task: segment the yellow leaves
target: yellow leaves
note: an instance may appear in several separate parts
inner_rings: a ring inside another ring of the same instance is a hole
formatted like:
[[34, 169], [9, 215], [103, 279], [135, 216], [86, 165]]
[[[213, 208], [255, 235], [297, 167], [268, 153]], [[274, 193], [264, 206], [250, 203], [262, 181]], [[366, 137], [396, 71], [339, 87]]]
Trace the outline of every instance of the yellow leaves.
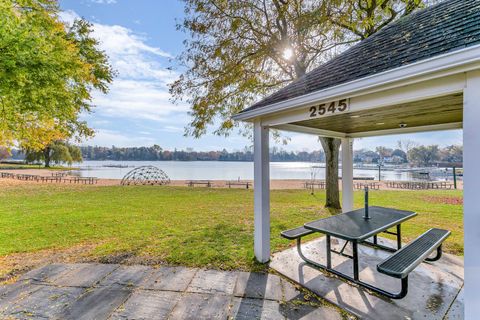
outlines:
[[31, 118], [24, 122], [22, 126], [23, 136], [21, 143], [22, 148], [35, 151], [39, 151], [43, 149], [54, 141], [63, 140], [68, 137], [68, 133], [63, 130], [62, 126], [59, 122], [52, 119], [38, 120]]
[[[91, 28], [87, 22], [77, 22], [71, 27], [67, 27], [59, 20], [57, 2], [52, 0], [0, 0], [0, 47], [2, 54], [0, 61], [0, 94], [2, 98], [0, 126], [0, 143], [10, 145], [16, 141], [30, 145], [34, 148], [38, 148], [47, 141], [58, 137], [58, 132], [62, 133], [61, 138], [67, 134], [71, 135], [78, 130], [82, 134], [91, 135], [91, 130], [78, 119], [79, 113], [90, 110], [91, 91], [94, 87], [105, 93], [114, 74], [110, 67], [106, 55], [96, 47], [97, 41], [90, 37]], [[39, 132], [39, 137], [35, 136], [32, 132]], [[53, 129], [51, 133], [46, 132]]]

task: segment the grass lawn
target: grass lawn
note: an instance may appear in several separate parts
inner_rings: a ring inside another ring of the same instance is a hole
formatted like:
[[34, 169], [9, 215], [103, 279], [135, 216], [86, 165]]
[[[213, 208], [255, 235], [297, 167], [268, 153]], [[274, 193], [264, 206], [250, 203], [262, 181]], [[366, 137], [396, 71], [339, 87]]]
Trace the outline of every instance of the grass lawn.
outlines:
[[[90, 258], [105, 261], [119, 257], [135, 257], [137, 261], [156, 264], [161, 263], [229, 269], [260, 270], [264, 267], [255, 263], [253, 257], [253, 194], [252, 190], [134, 186], [130, 187], [114, 186], [83, 186], [22, 184], [0, 189], [0, 257], [49, 249], [61, 250], [87, 243], [96, 245], [87, 253]], [[403, 225], [403, 240], [407, 242], [433, 226], [452, 230], [452, 236], [445, 242], [445, 252], [463, 255], [462, 191], [372, 191], [370, 204], [417, 211], [419, 215]], [[271, 193], [271, 227], [272, 251], [278, 251], [295, 244], [279, 237], [280, 231], [301, 225], [307, 221], [329, 216], [329, 212], [323, 209], [324, 195], [321, 191], [313, 196], [303, 190], [278, 190]], [[355, 192], [355, 206], [362, 207], [363, 193]]]
[[0, 170], [3, 169], [36, 169], [57, 170], [76, 170], [79, 168], [68, 166], [57, 166], [57, 165], [46, 168], [41, 164], [35, 164], [15, 163], [1, 163], [0, 161]]

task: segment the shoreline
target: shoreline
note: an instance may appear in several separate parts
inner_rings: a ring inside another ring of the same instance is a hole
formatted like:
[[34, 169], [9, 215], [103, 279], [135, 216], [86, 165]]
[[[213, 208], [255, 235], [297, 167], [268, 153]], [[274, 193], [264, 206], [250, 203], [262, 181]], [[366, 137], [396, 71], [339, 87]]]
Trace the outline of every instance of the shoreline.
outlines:
[[[99, 178], [96, 184], [74, 184], [67, 182], [47, 182], [27, 181], [8, 178], [0, 178], [0, 185], [5, 186], [23, 184], [37, 184], [48, 185], [53, 184], [66, 186], [71, 185], [90, 187], [93, 186], [120, 186], [121, 179], [109, 179]], [[311, 179], [270, 179], [270, 190], [276, 190], [301, 189], [305, 190], [305, 182]], [[58, 170], [38, 169], [1, 169], [0, 172], [17, 173], [44, 176], [51, 176], [52, 173], [58, 173]], [[368, 180], [355, 180], [354, 183], [378, 183], [380, 190], [390, 190], [407, 191], [412, 189], [391, 188], [387, 186], [386, 181]], [[227, 182], [236, 180], [209, 180], [212, 188], [229, 188]], [[181, 187], [188, 187], [188, 180], [171, 180], [168, 186]], [[457, 181], [457, 190], [463, 190], [463, 181]], [[241, 180], [241, 182], [249, 182], [249, 189], [253, 189], [253, 180]], [[246, 189], [246, 186], [231, 186], [232, 189]], [[189, 188], [207, 188], [203, 184]], [[315, 188], [316, 191], [324, 191], [324, 189]], [[341, 180], [339, 180], [339, 186], [341, 191]], [[429, 189], [432, 190], [446, 190], [444, 189]], [[198, 180], [191, 179], [194, 181], [200, 181]], [[449, 181], [448, 183], [454, 183]]]

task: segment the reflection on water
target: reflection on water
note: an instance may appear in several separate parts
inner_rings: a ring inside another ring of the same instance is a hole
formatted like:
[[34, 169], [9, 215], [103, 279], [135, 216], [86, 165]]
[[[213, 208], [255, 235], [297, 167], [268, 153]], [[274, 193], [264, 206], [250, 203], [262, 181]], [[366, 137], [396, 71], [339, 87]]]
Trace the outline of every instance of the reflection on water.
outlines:
[[[120, 179], [127, 173], [135, 167], [147, 165], [153, 165], [158, 167], [164, 171], [173, 180], [187, 180], [191, 179], [196, 180], [206, 179], [211, 180], [234, 180], [238, 179], [247, 180], [253, 180], [253, 162], [230, 162], [208, 161], [192, 161], [188, 162], [176, 161], [86, 161], [75, 166], [82, 168], [77, 173], [82, 176], [94, 176], [99, 178], [116, 179]], [[322, 164], [316, 164], [308, 162], [272, 162], [270, 165], [270, 173], [271, 179], [310, 179], [313, 174], [316, 179], [325, 179], [325, 170]], [[414, 180], [413, 173], [409, 171], [393, 170], [382, 170], [382, 180]], [[378, 167], [373, 166], [370, 168], [354, 169], [354, 177], [373, 177], [378, 180]], [[440, 179], [445, 179], [445, 175], [440, 168], [435, 178]]]

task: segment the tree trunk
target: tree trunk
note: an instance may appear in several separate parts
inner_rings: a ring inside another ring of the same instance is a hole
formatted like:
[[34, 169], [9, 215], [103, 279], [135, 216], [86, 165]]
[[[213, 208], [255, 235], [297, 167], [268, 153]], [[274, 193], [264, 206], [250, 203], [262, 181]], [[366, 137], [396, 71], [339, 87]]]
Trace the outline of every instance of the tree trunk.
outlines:
[[43, 151], [45, 166], [46, 168], [50, 167], [50, 151], [51, 151], [49, 146], [47, 146]]
[[341, 209], [339, 191], [338, 176], [339, 164], [338, 166], [339, 154], [339, 148], [341, 144], [341, 140], [336, 138], [318, 137], [321, 143], [325, 153], [326, 163], [326, 202], [325, 207], [330, 208], [337, 209]]

